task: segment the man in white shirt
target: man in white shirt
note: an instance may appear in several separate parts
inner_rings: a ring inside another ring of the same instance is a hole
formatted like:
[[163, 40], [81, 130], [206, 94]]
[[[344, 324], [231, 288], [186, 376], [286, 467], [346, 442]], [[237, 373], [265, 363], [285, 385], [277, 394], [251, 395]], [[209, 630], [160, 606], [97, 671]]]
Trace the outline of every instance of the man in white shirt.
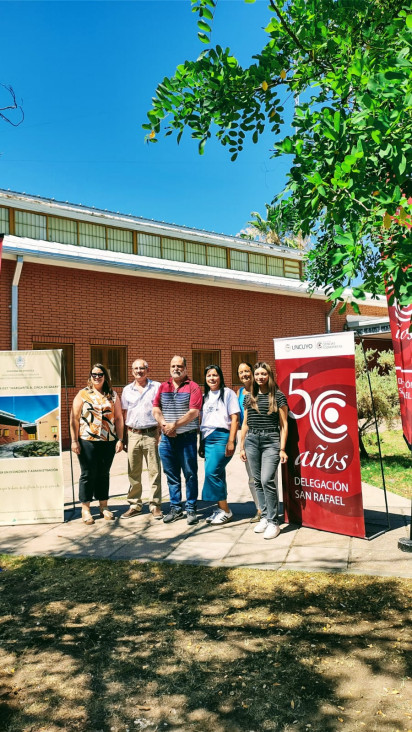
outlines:
[[161, 469], [158, 449], [159, 433], [159, 427], [152, 414], [153, 402], [161, 383], [148, 378], [148, 363], [143, 359], [136, 359], [132, 365], [132, 370], [134, 381], [123, 389], [121, 401], [125, 426], [124, 441], [124, 447], [128, 454], [128, 474], [130, 486], [127, 498], [130, 505], [129, 509], [123, 514], [121, 518], [130, 518], [139, 514], [142, 510], [142, 479], [143, 458], [145, 458], [150, 482], [150, 510], [154, 518], [160, 520], [163, 515], [161, 509]]

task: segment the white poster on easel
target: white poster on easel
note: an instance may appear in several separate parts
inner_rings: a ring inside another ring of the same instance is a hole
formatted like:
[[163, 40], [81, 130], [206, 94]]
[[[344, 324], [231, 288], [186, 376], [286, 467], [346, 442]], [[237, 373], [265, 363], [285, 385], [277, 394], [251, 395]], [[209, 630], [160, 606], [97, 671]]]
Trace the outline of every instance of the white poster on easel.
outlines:
[[30, 351], [0, 351], [0, 525], [8, 525], [63, 522], [64, 518], [64, 489], [62, 460], [60, 399], [61, 389], [61, 350], [34, 350]]

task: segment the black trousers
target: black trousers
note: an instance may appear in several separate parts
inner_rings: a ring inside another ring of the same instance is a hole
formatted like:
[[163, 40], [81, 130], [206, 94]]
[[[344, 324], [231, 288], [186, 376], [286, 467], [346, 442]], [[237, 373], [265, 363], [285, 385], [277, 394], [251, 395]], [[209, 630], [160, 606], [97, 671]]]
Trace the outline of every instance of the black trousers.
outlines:
[[81, 448], [81, 452], [78, 456], [81, 469], [81, 475], [79, 481], [79, 502], [86, 503], [95, 499], [101, 501], [107, 500], [109, 495], [109, 487], [110, 469], [114, 458], [116, 441], [90, 440], [84, 440], [80, 439], [79, 442]]

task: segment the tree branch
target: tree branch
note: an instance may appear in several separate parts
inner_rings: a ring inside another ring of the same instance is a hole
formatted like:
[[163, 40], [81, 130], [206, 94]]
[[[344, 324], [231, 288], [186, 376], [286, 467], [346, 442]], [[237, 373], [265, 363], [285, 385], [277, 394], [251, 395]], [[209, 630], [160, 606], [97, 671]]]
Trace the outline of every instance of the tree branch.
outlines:
[[[23, 122], [24, 118], [24, 112], [21, 106], [17, 102], [14, 90], [11, 86], [4, 84], [0, 82], [0, 86], [8, 91], [12, 99], [12, 104], [7, 105], [0, 108], [0, 118], [4, 121], [10, 124], [15, 127], [19, 126]], [[17, 108], [21, 114], [21, 119], [17, 122], [13, 122], [7, 115], [2, 113], [8, 110], [16, 110]]]

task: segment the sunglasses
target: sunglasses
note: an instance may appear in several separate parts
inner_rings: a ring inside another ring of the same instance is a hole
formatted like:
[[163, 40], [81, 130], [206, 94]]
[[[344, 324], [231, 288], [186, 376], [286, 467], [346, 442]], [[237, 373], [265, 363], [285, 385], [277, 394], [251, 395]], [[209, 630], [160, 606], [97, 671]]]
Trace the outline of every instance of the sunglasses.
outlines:
[[99, 379], [104, 377], [104, 373], [102, 372], [92, 372], [90, 375], [92, 379]]

